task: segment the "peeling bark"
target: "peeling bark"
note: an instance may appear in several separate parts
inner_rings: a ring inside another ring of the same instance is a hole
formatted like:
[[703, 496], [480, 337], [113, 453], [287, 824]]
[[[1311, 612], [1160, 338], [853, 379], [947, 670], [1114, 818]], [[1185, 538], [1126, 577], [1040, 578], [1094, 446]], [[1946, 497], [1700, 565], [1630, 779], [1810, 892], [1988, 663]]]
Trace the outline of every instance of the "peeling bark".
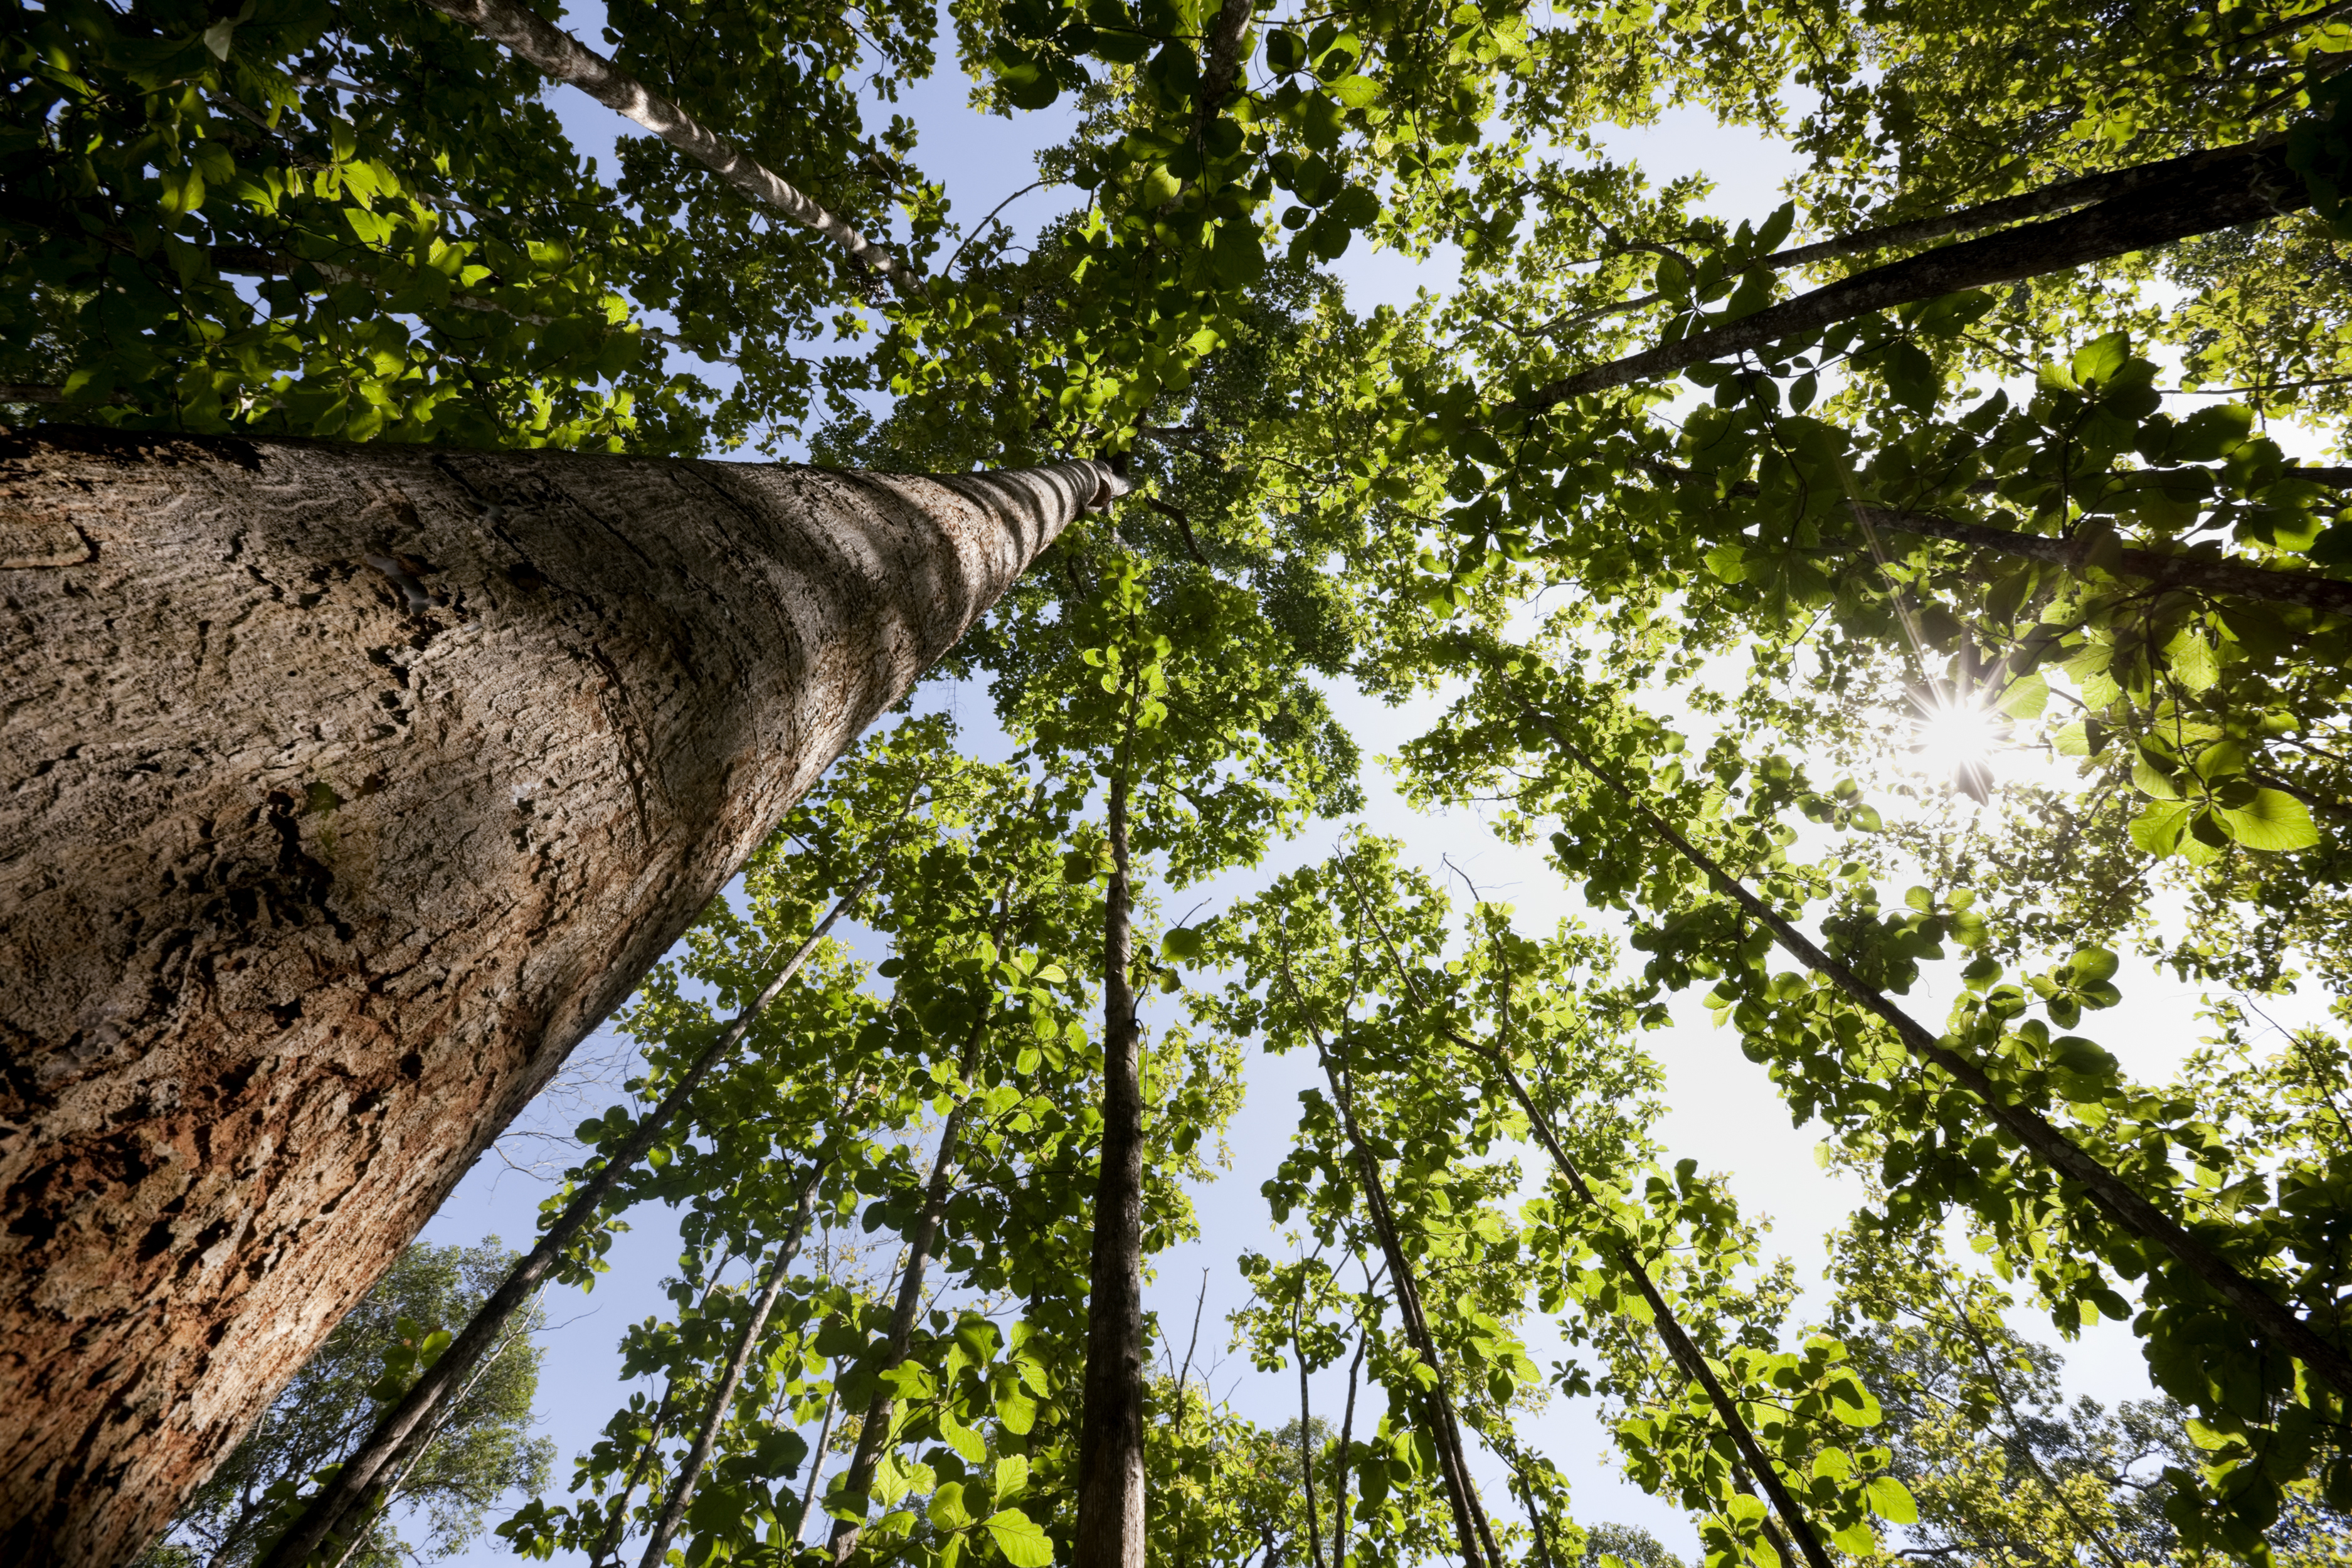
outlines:
[[426, 1219], [478, 1154], [856, 735], [902, 694], [1080, 510], [1124, 489], [1100, 463], [939, 479], [553, 453], [461, 453], [47, 429], [0, 437], [0, 1555], [15, 1564], [118, 1563], [134, 1554]]

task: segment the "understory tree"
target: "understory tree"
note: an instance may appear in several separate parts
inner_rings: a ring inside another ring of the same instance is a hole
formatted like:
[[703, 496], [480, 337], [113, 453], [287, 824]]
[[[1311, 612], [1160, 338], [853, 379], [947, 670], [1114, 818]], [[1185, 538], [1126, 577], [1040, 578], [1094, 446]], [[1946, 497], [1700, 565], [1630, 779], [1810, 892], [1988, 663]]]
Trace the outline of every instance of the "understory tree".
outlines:
[[[284, 1511], [316, 1474], [341, 1462], [365, 1436], [375, 1411], [392, 1399], [418, 1363], [435, 1359], [510, 1268], [516, 1256], [492, 1237], [475, 1247], [412, 1244], [274, 1400], [263, 1417], [174, 1516], [164, 1537], [140, 1560], [142, 1568], [247, 1568], [284, 1522]], [[481, 1534], [488, 1512], [515, 1492], [530, 1493], [545, 1486], [557, 1451], [553, 1439], [534, 1435], [534, 1403], [545, 1352], [533, 1337], [545, 1327], [545, 1310], [537, 1302], [509, 1322], [505, 1337], [435, 1426], [401, 1456], [399, 1473], [355, 1537], [345, 1561], [356, 1568], [387, 1568], [418, 1555], [446, 1556], [463, 1550]], [[424, 1540], [412, 1546], [400, 1527], [423, 1525]]]

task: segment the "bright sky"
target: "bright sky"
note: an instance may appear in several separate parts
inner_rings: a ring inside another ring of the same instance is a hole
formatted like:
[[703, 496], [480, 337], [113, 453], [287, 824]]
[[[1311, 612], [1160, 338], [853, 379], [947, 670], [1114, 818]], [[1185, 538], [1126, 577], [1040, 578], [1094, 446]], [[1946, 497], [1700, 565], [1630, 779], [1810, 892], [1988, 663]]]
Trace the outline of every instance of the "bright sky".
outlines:
[[[1692, 1001], [1678, 1023], [1647, 1040], [1666, 1068], [1670, 1111], [1658, 1131], [1670, 1154], [1728, 1174], [1746, 1211], [1773, 1217], [1772, 1241], [1811, 1279], [1822, 1262], [1822, 1237], [1859, 1201], [1856, 1188], [1816, 1168], [1817, 1130], [1793, 1128], [1764, 1074]], [[1228, 1349], [1223, 1317], [1245, 1298], [1233, 1258], [1243, 1247], [1282, 1247], [1258, 1189], [1285, 1151], [1309, 1064], [1296, 1057], [1252, 1061], [1249, 1098], [1231, 1131], [1234, 1170], [1197, 1196], [1205, 1239], [1163, 1255], [1147, 1300], [1181, 1347], [1207, 1270], [1202, 1360], [1223, 1362], [1213, 1386], [1245, 1415], [1272, 1425], [1297, 1415], [1296, 1379], [1258, 1374]], [[660, 1214], [640, 1213], [611, 1255], [614, 1268], [591, 1296], [553, 1299], [538, 1410], [559, 1447], [556, 1485], [628, 1390], [616, 1379], [615, 1342], [625, 1323], [669, 1310], [659, 1283], [674, 1268], [677, 1235]], [[1370, 805], [1355, 823], [1320, 825], [1255, 868], [1182, 896], [1224, 903], [1253, 891], [1276, 874], [1325, 857], [1339, 833], [1357, 824], [1407, 840], [1411, 857], [1439, 876], [1448, 858], [1494, 896], [1517, 904], [1523, 931], [1543, 931], [1579, 910], [1576, 899], [1534, 854], [1498, 843], [1474, 815], [1413, 816], [1375, 763], [1364, 777]], [[971, 114], [959, 78], [919, 86], [898, 106], [925, 130], [915, 162], [946, 184], [960, 213], [974, 218], [1035, 176], [1031, 154], [1063, 132], [1053, 114], [1006, 121]], [[1722, 132], [1692, 112], [1612, 138], [1612, 149], [1639, 158], [1655, 180], [1705, 168], [1717, 178], [1717, 211], [1728, 219], [1760, 218], [1781, 200], [1780, 185], [1793, 166], [1780, 147], [1749, 132]], [[1641, 1523], [1687, 1556], [1696, 1536], [1685, 1519], [1619, 1479], [1605, 1455], [1607, 1440], [1586, 1404], [1553, 1406], [1524, 1430], [1570, 1475], [1580, 1521]], [[2196, 1042], [2196, 994], [2168, 976], [2125, 972], [2126, 1005], [2094, 1020], [2099, 1037], [2136, 1076], [2159, 1078]], [[425, 1233], [435, 1243], [471, 1242], [494, 1230], [513, 1245], [528, 1241], [545, 1187], [489, 1160], [471, 1175]], [[1359, 308], [1450, 286], [1452, 268], [1365, 251], [1360, 242], [1336, 267]], [[2070, 1386], [2108, 1401], [2147, 1394], [2136, 1348], [2117, 1324], [2067, 1350]], [[1418, 732], [1437, 711], [1433, 702], [1395, 710], [1337, 690], [1334, 704], [1372, 751]], [[554, 94], [576, 141], [611, 170], [610, 142], [625, 123], [574, 91]], [[1003, 741], [987, 729], [984, 692], [934, 689], [925, 703], [956, 708], [976, 751], [1001, 753]], [[1065, 209], [1072, 192], [1027, 195], [1006, 214], [1023, 227]], [[1938, 975], [1910, 1000], [1926, 1018], [1941, 1019], [1957, 983]], [[565, 1104], [539, 1111], [539, 1124], [563, 1130], [601, 1104]], [[454, 1562], [470, 1565], [512, 1561], [496, 1539], [485, 1539]], [[1315, 1389], [1318, 1414], [1336, 1416], [1340, 1373], [1330, 1373]], [[568, 19], [582, 37], [594, 40], [600, 17], [575, 7]], [[1500, 1482], [1491, 1471], [1483, 1489], [1496, 1513], [1509, 1510]], [[2019, 1326], [2045, 1342], [2054, 1338], [2044, 1321], [2021, 1315]]]

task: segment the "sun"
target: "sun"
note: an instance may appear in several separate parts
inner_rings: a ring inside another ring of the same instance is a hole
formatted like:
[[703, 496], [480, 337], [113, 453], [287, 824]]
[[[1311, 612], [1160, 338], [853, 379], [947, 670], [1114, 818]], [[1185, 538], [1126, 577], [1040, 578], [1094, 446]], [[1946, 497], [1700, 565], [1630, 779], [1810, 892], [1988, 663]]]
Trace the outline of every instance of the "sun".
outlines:
[[1952, 787], [1983, 804], [1990, 795], [1993, 759], [2011, 745], [2008, 722], [1987, 700], [1990, 693], [1964, 694], [1942, 687], [1928, 692], [1912, 694], [1908, 747], [1927, 770], [1950, 781]]

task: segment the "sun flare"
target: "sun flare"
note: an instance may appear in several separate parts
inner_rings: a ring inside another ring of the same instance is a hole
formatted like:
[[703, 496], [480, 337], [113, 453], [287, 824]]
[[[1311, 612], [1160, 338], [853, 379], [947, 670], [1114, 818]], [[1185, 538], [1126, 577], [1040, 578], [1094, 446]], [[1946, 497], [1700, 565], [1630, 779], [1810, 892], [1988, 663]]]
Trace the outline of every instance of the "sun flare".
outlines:
[[2009, 746], [2008, 721], [1982, 699], [1941, 690], [1914, 698], [1908, 747], [1928, 771], [1949, 781], [1954, 788], [1982, 803], [1990, 795], [1994, 758]]

